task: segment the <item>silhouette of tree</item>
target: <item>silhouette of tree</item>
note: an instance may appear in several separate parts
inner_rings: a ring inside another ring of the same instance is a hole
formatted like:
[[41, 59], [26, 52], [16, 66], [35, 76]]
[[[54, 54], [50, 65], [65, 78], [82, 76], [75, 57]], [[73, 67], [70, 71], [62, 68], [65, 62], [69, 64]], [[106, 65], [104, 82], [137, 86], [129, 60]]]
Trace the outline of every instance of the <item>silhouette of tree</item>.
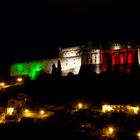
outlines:
[[61, 76], [61, 71], [62, 73], [61, 68], [61, 63], [59, 59], [58, 61], [58, 65], [57, 66], [58, 72], [58, 76]]
[[58, 71], [54, 63], [52, 66], [52, 75], [55, 76], [57, 75], [57, 71]]
[[44, 70], [40, 70], [42, 71], [39, 71], [38, 76], [38, 78], [36, 79], [43, 80], [46, 78], [46, 74]]
[[74, 73], [72, 72], [70, 72], [66, 75], [69, 76], [74, 76]]
[[86, 65], [82, 65], [79, 72], [79, 75], [84, 77], [91, 78], [96, 78], [97, 74], [93, 71], [93, 67], [94, 68], [92, 64], [88, 64]]

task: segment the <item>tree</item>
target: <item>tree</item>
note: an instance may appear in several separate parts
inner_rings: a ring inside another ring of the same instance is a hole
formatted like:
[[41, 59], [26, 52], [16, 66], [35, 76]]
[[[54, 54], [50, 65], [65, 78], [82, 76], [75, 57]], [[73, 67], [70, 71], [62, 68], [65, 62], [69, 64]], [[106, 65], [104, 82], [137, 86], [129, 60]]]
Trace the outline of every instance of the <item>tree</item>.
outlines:
[[72, 72], [70, 72], [66, 75], [69, 76], [74, 76], [74, 73]]
[[52, 75], [55, 76], [57, 75], [57, 69], [54, 63], [52, 66]]
[[59, 59], [58, 61], [58, 65], [57, 66], [58, 72], [58, 76], [61, 76], [61, 71], [62, 73], [61, 68], [61, 63]]
[[39, 80], [43, 80], [46, 79], [46, 74], [44, 70], [41, 70], [40, 72], [39, 70], [38, 77], [37, 79]]

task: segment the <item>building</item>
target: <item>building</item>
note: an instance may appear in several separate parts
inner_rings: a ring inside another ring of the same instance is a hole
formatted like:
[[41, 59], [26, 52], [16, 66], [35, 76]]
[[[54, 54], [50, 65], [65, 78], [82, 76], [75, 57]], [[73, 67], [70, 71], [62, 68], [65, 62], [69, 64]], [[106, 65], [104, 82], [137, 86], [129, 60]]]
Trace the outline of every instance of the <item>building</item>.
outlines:
[[124, 105], [102, 105], [102, 112], [104, 113], [111, 112], [109, 113], [114, 112], [123, 112], [133, 114], [138, 114], [139, 112], [139, 107], [138, 106]]
[[62, 76], [66, 76], [70, 72], [71, 72], [76, 75], [77, 74], [78, 74], [80, 69], [82, 65], [86, 65], [91, 64], [95, 66], [94, 72], [99, 73], [107, 71], [109, 69], [114, 69], [115, 66], [126, 66], [127, 64], [128, 68], [131, 64], [138, 63], [140, 64], [140, 47], [136, 46], [132, 46], [131, 44], [115, 43], [109, 43], [107, 47], [103, 47], [103, 45], [95, 45], [90, 42], [86, 45], [79, 46], [66, 48], [60, 48], [59, 50], [59, 54], [58, 58], [51, 59], [47, 59], [29, 62], [12, 64], [11, 66], [10, 73], [11, 76], [26, 76], [31, 78], [32, 79], [36, 79], [36, 78], [40, 71], [42, 71], [48, 74], [51, 74], [54, 67], [58, 69], [59, 61], [61, 66]]

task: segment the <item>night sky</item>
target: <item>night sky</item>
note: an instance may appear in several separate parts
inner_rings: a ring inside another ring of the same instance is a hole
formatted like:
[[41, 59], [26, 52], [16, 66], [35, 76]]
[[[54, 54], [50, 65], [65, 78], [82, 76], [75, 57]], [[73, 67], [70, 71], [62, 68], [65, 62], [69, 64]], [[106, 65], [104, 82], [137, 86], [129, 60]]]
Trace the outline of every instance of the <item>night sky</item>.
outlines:
[[0, 47], [1, 45], [0, 66], [0, 73], [4, 73], [4, 72], [11, 63], [28, 61], [31, 60], [47, 58], [53, 56], [57, 56], [58, 47], [62, 47], [71, 46], [84, 43], [90, 41], [97, 42], [112, 41], [134, 41], [139, 42], [140, 30], [139, 12], [140, 8], [139, 4], [134, 1], [126, 1], [123, 3], [118, 0], [84, 0], [86, 1], [78, 0], [55, 0], [39, 1], [35, 0], [33, 1], [25, 0], [21, 3], [17, 4], [11, 4], [3, 3], [1, 11], [1, 30], [0, 32], [1, 36]]

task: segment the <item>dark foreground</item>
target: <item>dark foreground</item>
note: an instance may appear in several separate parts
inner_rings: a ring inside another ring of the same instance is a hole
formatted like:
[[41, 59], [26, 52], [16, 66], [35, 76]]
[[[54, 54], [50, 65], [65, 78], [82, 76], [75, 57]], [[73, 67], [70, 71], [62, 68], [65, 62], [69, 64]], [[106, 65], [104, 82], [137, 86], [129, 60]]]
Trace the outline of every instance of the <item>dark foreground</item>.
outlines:
[[[0, 126], [1, 137], [3, 137], [6, 139], [13, 139], [17, 140], [22, 139], [54, 139], [52, 140], [60, 139], [64, 140], [68, 139], [73, 140], [71, 139], [86, 140], [138, 140], [137, 132], [138, 133], [140, 129], [140, 115], [132, 115], [125, 113], [100, 114], [96, 114], [95, 112], [86, 112], [81, 110], [81, 111], [76, 112], [75, 114], [71, 114], [70, 112], [65, 113], [63, 112], [56, 113], [53, 117], [45, 119], [22, 119], [22, 121], [18, 123], [8, 123], [1, 125]], [[105, 130], [109, 127], [112, 127], [114, 130], [112, 134], [108, 135], [107, 135]]]

